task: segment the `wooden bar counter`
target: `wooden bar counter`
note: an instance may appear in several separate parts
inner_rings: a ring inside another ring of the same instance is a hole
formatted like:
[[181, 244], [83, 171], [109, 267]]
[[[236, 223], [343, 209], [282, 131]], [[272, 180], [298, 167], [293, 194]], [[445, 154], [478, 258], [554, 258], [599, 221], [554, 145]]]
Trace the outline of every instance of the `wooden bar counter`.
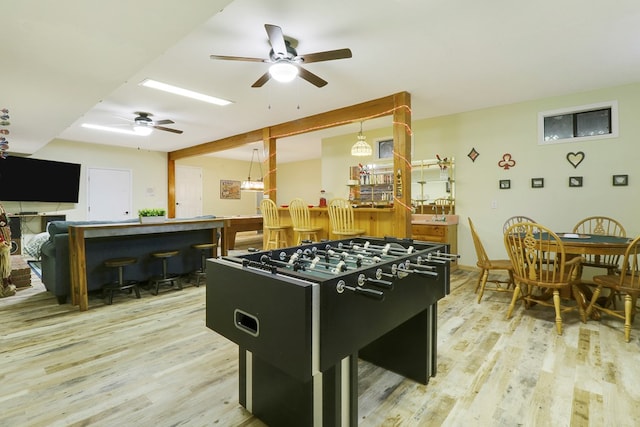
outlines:
[[[72, 304], [79, 306], [80, 311], [88, 311], [87, 269], [86, 240], [105, 238], [115, 240], [122, 238], [129, 238], [142, 235], [187, 232], [195, 230], [211, 230], [211, 241], [216, 242], [218, 232], [223, 229], [225, 223], [223, 219], [216, 218], [212, 219], [182, 220], [170, 220], [160, 223], [121, 223], [69, 225], [69, 248]], [[132, 245], [132, 240], [127, 240], [127, 245]]]
[[[355, 227], [366, 230], [365, 236], [378, 237], [392, 236], [397, 237], [406, 237], [404, 236], [398, 236], [398, 228], [394, 218], [394, 208], [380, 208], [360, 207], [354, 209]], [[309, 209], [312, 226], [322, 226], [322, 230], [319, 234], [319, 239], [338, 239], [339, 237], [330, 232], [331, 229], [329, 220], [328, 209], [324, 207], [311, 207]], [[279, 209], [280, 220], [283, 224], [292, 225], [290, 214], [288, 208], [281, 206]], [[296, 242], [293, 230], [287, 231], [287, 242], [292, 246]]]

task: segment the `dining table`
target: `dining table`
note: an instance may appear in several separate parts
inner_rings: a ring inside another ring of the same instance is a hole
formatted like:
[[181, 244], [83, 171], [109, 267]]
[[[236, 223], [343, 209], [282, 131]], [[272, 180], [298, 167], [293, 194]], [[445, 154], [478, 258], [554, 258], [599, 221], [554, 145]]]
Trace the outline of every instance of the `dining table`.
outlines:
[[625, 251], [632, 239], [633, 238], [606, 235], [590, 234], [583, 234], [564, 232], [556, 233], [563, 243], [566, 254], [577, 255], [584, 255], [588, 254], [599, 255], [624, 255]]
[[[583, 234], [568, 232], [560, 232], [556, 233], [563, 243], [566, 254], [570, 257], [584, 255], [595, 255], [596, 257], [602, 255], [616, 255], [623, 256], [629, 244], [634, 238], [607, 235], [591, 234]], [[586, 310], [592, 296], [592, 292], [588, 285], [588, 281], [583, 281], [577, 286], [579, 294], [572, 297]], [[596, 309], [590, 316], [596, 320], [599, 320], [599, 313]]]

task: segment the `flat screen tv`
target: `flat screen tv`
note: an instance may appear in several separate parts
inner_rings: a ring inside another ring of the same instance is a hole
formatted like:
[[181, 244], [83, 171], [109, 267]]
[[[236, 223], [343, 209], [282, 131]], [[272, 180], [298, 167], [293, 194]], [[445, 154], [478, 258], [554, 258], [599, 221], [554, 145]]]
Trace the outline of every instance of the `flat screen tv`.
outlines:
[[79, 164], [30, 158], [24, 157], [10, 156], [5, 159], [0, 159], [0, 202], [7, 201], [18, 201], [25, 202], [29, 201], [40, 202], [78, 203], [81, 164]]

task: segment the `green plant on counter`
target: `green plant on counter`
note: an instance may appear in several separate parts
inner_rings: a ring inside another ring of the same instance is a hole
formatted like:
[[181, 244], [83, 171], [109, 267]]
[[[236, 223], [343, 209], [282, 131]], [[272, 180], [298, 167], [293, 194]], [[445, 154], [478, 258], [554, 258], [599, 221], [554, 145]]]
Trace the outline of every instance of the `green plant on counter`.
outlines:
[[147, 208], [138, 210], [139, 217], [161, 216], [165, 216], [166, 212], [166, 210], [161, 208]]

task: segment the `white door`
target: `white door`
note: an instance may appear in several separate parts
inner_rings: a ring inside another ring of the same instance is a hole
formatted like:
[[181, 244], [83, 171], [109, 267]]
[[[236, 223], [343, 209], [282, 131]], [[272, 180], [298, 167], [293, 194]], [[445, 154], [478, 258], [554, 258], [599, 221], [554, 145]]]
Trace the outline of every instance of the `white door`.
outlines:
[[182, 166], [176, 165], [175, 176], [175, 182], [176, 218], [189, 218], [202, 215], [202, 169], [198, 167]]
[[131, 171], [114, 169], [88, 168], [88, 189], [87, 220], [118, 220], [129, 219], [135, 216], [132, 210], [132, 200]]

